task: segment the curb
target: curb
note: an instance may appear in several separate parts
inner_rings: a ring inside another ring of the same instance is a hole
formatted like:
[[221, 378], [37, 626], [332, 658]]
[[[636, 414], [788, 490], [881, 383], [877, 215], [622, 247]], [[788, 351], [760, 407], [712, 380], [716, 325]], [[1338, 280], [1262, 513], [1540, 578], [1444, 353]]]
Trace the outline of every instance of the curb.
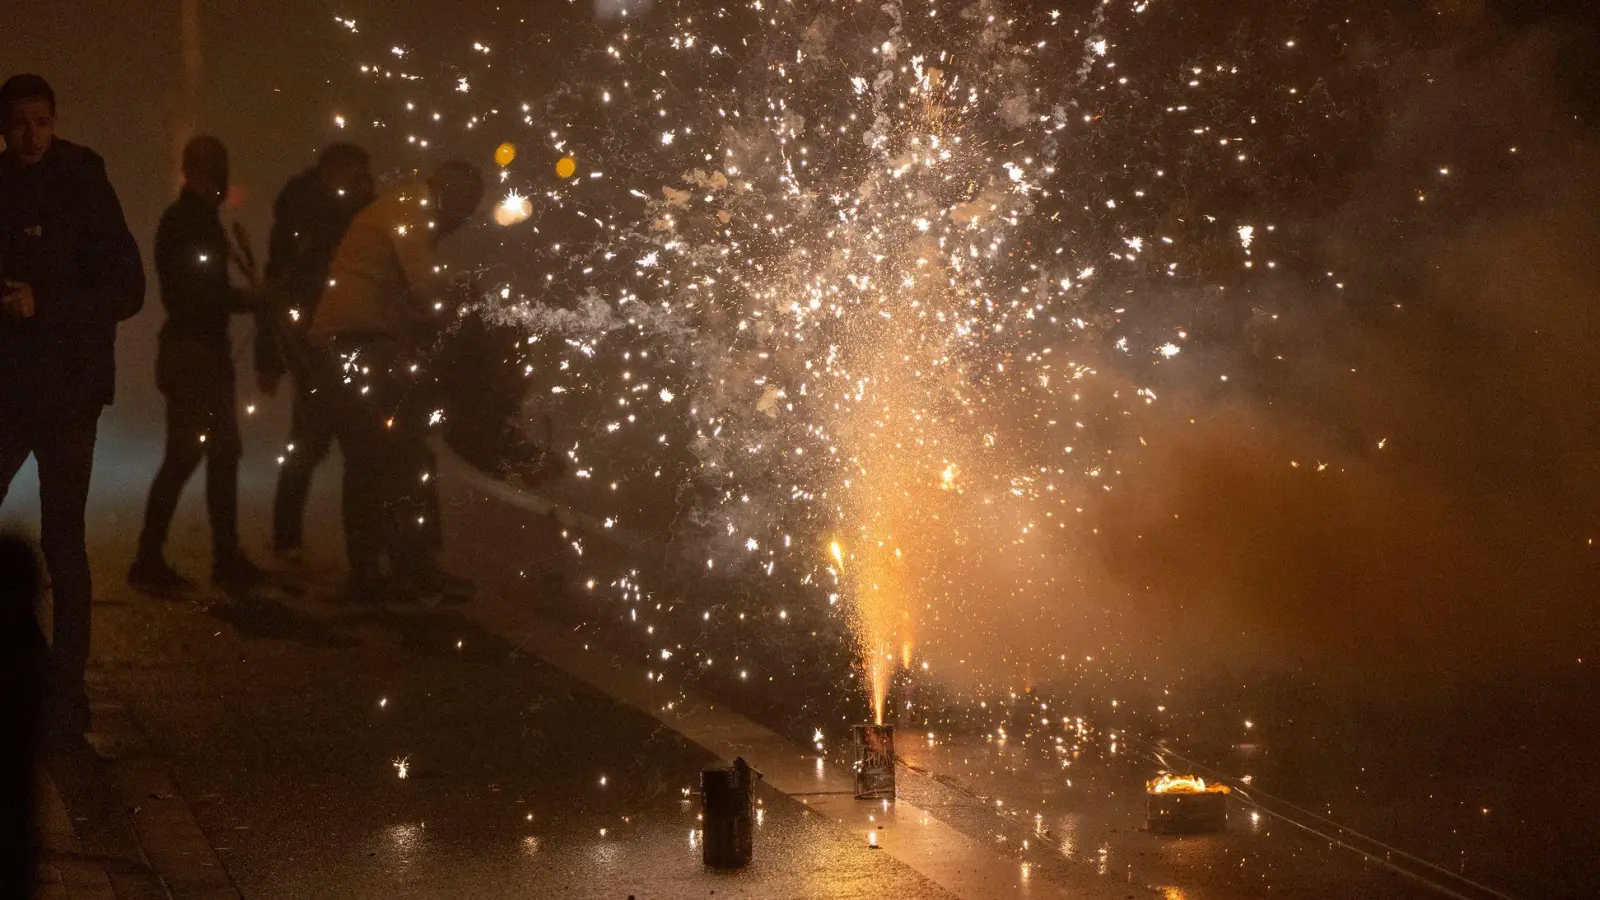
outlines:
[[50, 757], [43, 768], [37, 817], [41, 841], [39, 898], [61, 900], [240, 900], [241, 896], [183, 798], [159, 762], [148, 750], [147, 741], [122, 702], [109, 696], [102, 686], [90, 685], [94, 728], [87, 737], [89, 747]]
[[1125, 900], [1130, 889], [1087, 874], [1070, 885], [1030, 879], [1027, 867], [1019, 860], [1005, 858], [922, 809], [904, 800], [869, 802], [854, 800], [854, 776], [828, 764], [825, 755], [799, 745], [742, 715], [649, 677], [644, 668], [596, 644], [585, 645], [569, 637], [570, 628], [536, 614], [523, 613], [516, 622], [493, 621], [478, 610], [464, 615], [499, 634], [517, 637], [524, 651], [618, 701], [639, 710], [725, 761], [741, 756], [762, 773], [765, 785], [859, 836], [864, 847], [874, 834], [873, 846], [962, 900], [986, 900], [995, 896], [1074, 898], [1078, 900]]

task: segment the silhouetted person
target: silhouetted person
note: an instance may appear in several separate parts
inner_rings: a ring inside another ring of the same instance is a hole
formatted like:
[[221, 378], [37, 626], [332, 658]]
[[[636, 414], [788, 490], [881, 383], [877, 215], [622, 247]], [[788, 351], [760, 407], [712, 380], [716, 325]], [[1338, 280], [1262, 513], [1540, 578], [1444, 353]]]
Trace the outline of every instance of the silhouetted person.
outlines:
[[206, 502], [212, 537], [212, 582], [226, 590], [242, 590], [262, 581], [264, 574], [242, 553], [237, 532], [237, 473], [242, 448], [235, 405], [234, 371], [228, 329], [231, 315], [249, 310], [249, 295], [229, 283], [231, 248], [217, 212], [230, 184], [227, 150], [215, 137], [199, 136], [185, 146], [182, 163], [185, 182], [179, 196], [162, 217], [156, 239], [155, 255], [162, 302], [168, 314], [159, 334], [156, 383], [167, 401], [165, 456], [151, 488], [137, 556], [128, 576], [131, 585], [158, 592], [181, 590], [191, 584], [164, 559], [164, 544], [182, 489], [203, 459], [206, 464]]
[[0, 332], [0, 502], [30, 452], [37, 458], [40, 485], [41, 541], [52, 586], [53, 624], [51, 729], [61, 736], [83, 735], [90, 723], [83, 678], [90, 647], [91, 578], [85, 539], [85, 514], [99, 415], [114, 393], [114, 351], [117, 323], [137, 313], [143, 304], [145, 282], [140, 256], [100, 157], [90, 150], [54, 137], [55, 98], [48, 84], [36, 75], [17, 75], [0, 87], [6, 147], [0, 158]]
[[472, 591], [469, 583], [445, 574], [436, 558], [440, 536], [434, 458], [426, 440], [434, 408], [430, 375], [421, 365], [421, 350], [432, 343], [443, 320], [433, 302], [441, 284], [434, 258], [438, 242], [464, 224], [483, 199], [482, 175], [470, 164], [449, 161], [424, 180], [411, 180], [388, 190], [358, 214], [338, 248], [310, 332], [311, 339], [326, 349], [339, 396], [339, 440], [344, 459], [343, 516], [350, 575], [349, 594], [354, 601], [381, 602], [386, 599], [464, 599]]
[[5, 735], [0, 741], [0, 898], [31, 898], [35, 877], [35, 832], [33, 820], [39, 701], [43, 691], [48, 653], [34, 616], [38, 580], [34, 552], [22, 538], [0, 534], [0, 734]]
[[286, 372], [293, 381], [291, 428], [278, 479], [273, 512], [274, 549], [282, 558], [297, 559], [302, 549], [304, 517], [313, 471], [328, 455], [335, 433], [337, 411], [332, 388], [317, 373], [305, 336], [325, 286], [335, 250], [357, 212], [371, 202], [374, 189], [367, 152], [354, 144], [334, 143], [322, 149], [315, 165], [291, 179], [277, 197], [265, 276], [269, 300], [258, 316], [254, 358], [259, 388], [273, 395]]

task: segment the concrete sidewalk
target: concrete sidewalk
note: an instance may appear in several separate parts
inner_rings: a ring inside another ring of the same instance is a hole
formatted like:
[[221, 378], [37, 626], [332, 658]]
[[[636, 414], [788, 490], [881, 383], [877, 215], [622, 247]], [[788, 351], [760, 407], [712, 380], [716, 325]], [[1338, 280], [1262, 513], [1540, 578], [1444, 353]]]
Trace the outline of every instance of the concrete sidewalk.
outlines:
[[177, 789], [121, 703], [101, 684], [90, 684], [94, 728], [87, 746], [46, 752], [36, 772], [35, 822], [38, 846], [38, 896], [44, 900], [87, 898], [127, 900], [185, 897], [225, 900], [240, 896]]
[[53, 779], [46, 768], [42, 768], [36, 775], [35, 824], [39, 853], [37, 870], [38, 896], [42, 900], [106, 900], [117, 897], [105, 860], [88, 856]]
[[89, 747], [50, 758], [42, 792], [42, 897], [120, 898], [557, 896], [562, 897], [955, 897], [901, 859], [868, 847], [863, 830], [846, 829], [768, 784], [762, 786], [757, 862], [733, 875], [705, 870], [699, 858], [697, 774], [718, 756], [625, 702], [545, 661], [547, 647], [520, 646], [454, 611], [415, 609], [372, 615], [328, 602], [328, 591], [241, 601], [203, 595], [181, 602], [152, 599], [101, 583], [90, 683], [95, 723]]

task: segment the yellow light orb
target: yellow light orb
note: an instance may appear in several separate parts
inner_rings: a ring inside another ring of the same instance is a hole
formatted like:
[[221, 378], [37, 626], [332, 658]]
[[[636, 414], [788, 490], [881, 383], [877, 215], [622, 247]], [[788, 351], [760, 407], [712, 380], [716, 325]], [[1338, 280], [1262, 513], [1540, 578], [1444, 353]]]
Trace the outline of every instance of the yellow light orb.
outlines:
[[556, 164], [555, 169], [557, 176], [564, 179], [570, 178], [575, 174], [577, 167], [576, 160], [572, 157], [569, 156], [561, 158]]
[[505, 142], [498, 146], [494, 154], [494, 158], [497, 164], [503, 167], [508, 166], [514, 161], [517, 151], [515, 145], [509, 142]]

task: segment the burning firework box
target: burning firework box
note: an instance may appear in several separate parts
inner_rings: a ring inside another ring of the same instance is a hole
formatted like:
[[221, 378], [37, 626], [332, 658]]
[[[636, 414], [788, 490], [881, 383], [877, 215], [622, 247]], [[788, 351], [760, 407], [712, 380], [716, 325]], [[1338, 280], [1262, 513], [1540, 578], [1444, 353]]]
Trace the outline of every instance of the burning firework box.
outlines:
[[871, 800], [895, 798], [894, 743], [894, 725], [856, 725], [852, 728], [856, 753], [855, 771], [856, 775], [856, 798]]
[[1227, 823], [1227, 798], [1231, 790], [1226, 785], [1213, 783], [1209, 784], [1199, 777], [1165, 774], [1147, 783], [1147, 826], [1153, 833], [1176, 834], [1192, 834], [1225, 830]]

